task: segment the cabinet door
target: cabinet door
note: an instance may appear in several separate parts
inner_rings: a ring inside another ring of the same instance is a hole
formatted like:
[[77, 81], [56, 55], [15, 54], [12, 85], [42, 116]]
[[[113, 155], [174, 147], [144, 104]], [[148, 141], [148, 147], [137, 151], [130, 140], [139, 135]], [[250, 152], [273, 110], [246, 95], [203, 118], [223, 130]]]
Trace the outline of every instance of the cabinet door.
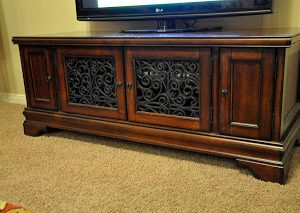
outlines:
[[52, 61], [51, 54], [51, 50], [45, 47], [21, 47], [20, 49], [22, 57], [23, 70], [28, 106], [34, 108], [38, 108], [51, 110], [55, 110], [57, 106], [56, 102], [55, 93], [55, 88], [54, 83]]
[[82, 48], [69, 47], [67, 48], [57, 48], [57, 64], [59, 75], [59, 81], [61, 93], [62, 105], [62, 110], [66, 112], [95, 116], [111, 118], [124, 119], [126, 118], [125, 107], [125, 96], [122, 52], [122, 48], [112, 47], [106, 48], [102, 47]]
[[220, 132], [224, 134], [260, 139], [271, 139], [272, 123], [272, 111], [274, 79], [275, 59], [275, 53], [274, 49], [246, 49], [228, 49], [221, 49], [221, 66], [220, 97]]
[[125, 52], [126, 61], [127, 103], [129, 120], [137, 122], [197, 130], [210, 131], [210, 118], [211, 88], [210, 69], [211, 71], [210, 57], [211, 53], [209, 48], [197, 49], [199, 48], [127, 48]]

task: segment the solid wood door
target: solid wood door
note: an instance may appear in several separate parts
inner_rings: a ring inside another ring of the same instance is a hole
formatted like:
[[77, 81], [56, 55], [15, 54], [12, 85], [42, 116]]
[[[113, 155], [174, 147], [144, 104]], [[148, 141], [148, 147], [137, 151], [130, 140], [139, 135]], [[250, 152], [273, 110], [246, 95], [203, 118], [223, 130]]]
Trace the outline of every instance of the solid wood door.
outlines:
[[221, 69], [220, 92], [220, 109], [219, 113], [220, 125], [220, 133], [235, 136], [239, 136], [260, 139], [271, 139], [272, 123], [273, 97], [275, 65], [275, 49], [255, 49], [257, 48], [234, 49], [226, 48], [221, 50]]
[[123, 59], [123, 53], [121, 48], [115, 47], [102, 47], [82, 48], [69, 47], [65, 48], [57, 48], [56, 52], [57, 56], [57, 65], [59, 76], [59, 82], [61, 94], [62, 110], [66, 112], [103, 117], [121, 119], [126, 119], [125, 97]]
[[27, 98], [27, 102], [28, 106], [34, 108], [38, 108], [52, 110], [56, 110], [57, 107], [54, 82], [51, 52], [50, 48], [42, 47], [21, 47], [20, 49], [23, 69], [23, 73], [24, 79]]
[[126, 64], [126, 80], [127, 84], [126, 89], [127, 98], [128, 118], [131, 121], [159, 125], [197, 130], [210, 131], [210, 125], [211, 87], [211, 66], [210, 62], [211, 50], [208, 48], [198, 49], [200, 48], [157, 48], [147, 47], [140, 48], [137, 47], [133, 48], [126, 48], [125, 52]]

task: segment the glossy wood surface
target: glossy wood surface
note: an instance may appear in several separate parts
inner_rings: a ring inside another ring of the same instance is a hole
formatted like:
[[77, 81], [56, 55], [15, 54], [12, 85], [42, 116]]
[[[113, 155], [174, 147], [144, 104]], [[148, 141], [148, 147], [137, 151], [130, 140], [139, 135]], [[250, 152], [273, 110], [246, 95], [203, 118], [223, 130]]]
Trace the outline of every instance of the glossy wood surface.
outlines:
[[215, 154], [223, 156], [235, 158], [241, 156], [248, 158], [276, 164], [280, 165], [280, 161], [282, 153], [282, 149], [280, 145], [276, 146], [270, 145], [263, 145], [258, 143], [247, 141], [240, 141], [237, 139], [221, 138], [216, 135], [202, 135], [169, 130], [144, 126], [137, 123], [125, 122], [127, 123], [114, 122], [102, 120], [94, 120], [87, 117], [79, 117], [75, 115], [70, 115], [66, 113], [56, 113], [50, 114], [46, 112], [32, 110], [28, 109], [25, 113], [25, 116], [28, 121], [28, 125], [32, 124], [39, 125], [47, 123], [47, 127], [70, 130], [123, 139], [133, 141], [184, 149], [194, 151], [198, 151], [211, 154]]
[[267, 140], [271, 139], [272, 123], [273, 98], [274, 94], [273, 88], [275, 64], [275, 49], [231, 49], [227, 48], [221, 50], [221, 65], [220, 90], [222, 90], [220, 94], [220, 133], [244, 137], [248, 137]]
[[24, 80], [26, 81], [25, 86], [26, 91], [28, 99], [28, 106], [45, 109], [55, 110], [57, 106], [55, 93], [56, 91], [54, 81], [55, 77], [53, 74], [53, 68], [52, 57], [51, 52], [49, 48], [35, 47], [20, 48], [21, 53], [23, 56], [22, 64], [25, 71]]
[[[291, 72], [285, 67], [286, 55], [286, 48], [292, 46], [296, 52], [300, 38], [299, 30], [288, 30], [229, 30], [217, 32], [177, 34], [141, 34], [93, 33], [27, 37], [14, 37], [13, 42], [20, 44], [21, 55], [28, 107], [23, 111], [26, 118], [24, 125], [24, 131], [26, 135], [37, 136], [53, 128], [69, 130], [151, 144], [229, 157], [237, 159], [239, 165], [249, 168], [258, 179], [281, 183], [286, 183], [289, 164], [292, 154], [293, 146], [300, 136], [300, 105], [296, 104], [293, 108], [293, 113], [288, 117], [289, 122], [284, 135], [280, 134], [282, 126], [282, 106], [285, 104], [281, 94], [290, 92], [283, 89], [284, 74]], [[160, 60], [166, 60], [191, 59], [199, 61], [200, 66], [199, 79], [199, 119], [186, 116], [178, 116], [138, 111], [136, 105], [137, 95], [135, 69], [133, 63], [135, 57], [154, 58]], [[95, 106], [70, 103], [67, 85], [66, 70], [64, 59], [69, 56], [87, 57], [110, 56], [116, 58], [116, 81], [121, 83], [117, 90], [117, 96], [118, 110]], [[125, 86], [131, 82], [133, 86]], [[294, 59], [293, 64], [299, 62]]]
[[276, 166], [259, 162], [244, 160], [237, 159], [237, 162], [239, 166], [249, 168], [250, 170], [256, 178], [266, 181], [274, 182], [278, 182], [281, 184], [285, 184], [285, 183], [287, 179], [286, 174], [287, 176], [286, 168], [285, 170], [284, 166]]
[[257, 46], [264, 47], [268, 46], [287, 47], [296, 42], [300, 39], [299, 29], [295, 28], [296, 29], [248, 29], [224, 30], [212, 32], [180, 33], [154, 33], [146, 34], [140, 33], [136, 34], [130, 33], [100, 32], [77, 32], [58, 34], [30, 36], [14, 37], [13, 42], [17, 44], [46, 45], [75, 45], [84, 46], [88, 45], [93, 46], [105, 45], [114, 46], [147, 46], [151, 45], [174, 46], [244, 46]]
[[284, 71], [285, 61], [285, 49], [283, 48], [279, 48], [275, 51], [277, 51], [277, 58], [276, 63], [275, 78], [276, 76], [274, 95], [274, 106], [273, 113], [274, 111], [273, 126], [273, 140], [278, 141], [280, 141], [281, 137], [280, 128], [281, 130], [281, 122], [282, 124], [281, 117], [283, 101], [283, 89], [284, 75], [285, 69]]
[[[192, 151], [223, 156], [237, 159], [238, 165], [248, 168], [254, 173], [255, 177], [265, 181], [277, 182], [283, 184], [287, 181], [289, 163], [294, 145], [298, 136], [299, 138], [300, 125], [296, 125], [290, 133], [285, 146], [281, 145], [264, 145], [254, 142], [248, 141], [242, 141], [238, 139], [221, 138], [216, 135], [198, 135], [189, 133], [185, 133], [138, 125], [130, 123], [116, 123], [108, 121], [91, 119], [87, 117], [81, 117], [64, 113], [52, 113], [27, 109], [24, 114], [26, 118], [24, 126], [25, 133], [32, 136], [37, 136], [46, 131], [45, 126], [53, 128], [75, 131], [103, 136], [118, 138], [131, 141], [163, 146]], [[296, 123], [300, 124], [300, 117]]]

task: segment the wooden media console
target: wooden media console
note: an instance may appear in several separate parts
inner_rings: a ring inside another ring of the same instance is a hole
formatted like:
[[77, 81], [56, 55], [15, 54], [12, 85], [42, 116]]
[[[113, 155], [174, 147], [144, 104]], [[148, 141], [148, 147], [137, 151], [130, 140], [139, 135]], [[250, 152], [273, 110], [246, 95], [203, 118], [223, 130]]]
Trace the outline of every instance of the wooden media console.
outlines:
[[24, 112], [25, 117], [24, 128], [25, 135], [38, 136], [52, 128], [68, 130], [158, 145], [228, 157], [236, 159], [239, 165], [249, 168], [258, 179], [285, 184], [293, 148], [300, 134], [300, 106], [298, 102], [298, 92], [300, 37], [298, 30], [227, 30], [216, 32], [160, 34], [78, 33], [59, 35], [27, 37], [14, 37], [12, 42], [19, 44], [27, 99], [27, 106]]

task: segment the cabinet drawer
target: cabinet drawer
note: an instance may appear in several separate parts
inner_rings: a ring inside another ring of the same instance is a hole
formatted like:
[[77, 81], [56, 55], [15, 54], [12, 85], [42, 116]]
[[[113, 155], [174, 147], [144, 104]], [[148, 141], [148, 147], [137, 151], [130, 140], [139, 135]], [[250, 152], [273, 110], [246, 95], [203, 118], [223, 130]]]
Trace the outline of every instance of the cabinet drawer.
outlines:
[[220, 91], [220, 113], [219, 117], [220, 121], [220, 132], [224, 134], [260, 139], [270, 139], [272, 130], [272, 112], [273, 108], [275, 59], [275, 50], [267, 48], [263, 49], [250, 48], [246, 49], [233, 49], [227, 48], [221, 50], [221, 68]]

